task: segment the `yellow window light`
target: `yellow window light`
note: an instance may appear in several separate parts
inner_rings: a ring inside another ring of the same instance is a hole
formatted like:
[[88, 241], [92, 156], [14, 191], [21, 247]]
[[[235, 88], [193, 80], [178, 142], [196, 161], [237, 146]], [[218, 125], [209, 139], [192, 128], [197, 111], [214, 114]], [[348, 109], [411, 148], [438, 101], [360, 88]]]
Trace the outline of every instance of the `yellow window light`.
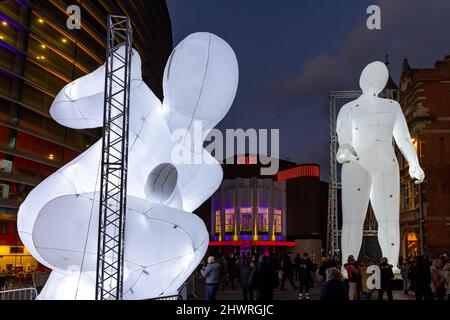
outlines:
[[62, 41], [63, 43], [67, 43], [67, 39], [63, 38]]
[[40, 19], [39, 17], [38, 22], [42, 24], [43, 22], [44, 24], [44, 21], [41, 17]]
[[43, 44], [42, 43], [41, 48], [45, 49], [46, 47], [47, 46]]
[[2, 25], [4, 26], [8, 26], [8, 23], [6, 21], [2, 21]]

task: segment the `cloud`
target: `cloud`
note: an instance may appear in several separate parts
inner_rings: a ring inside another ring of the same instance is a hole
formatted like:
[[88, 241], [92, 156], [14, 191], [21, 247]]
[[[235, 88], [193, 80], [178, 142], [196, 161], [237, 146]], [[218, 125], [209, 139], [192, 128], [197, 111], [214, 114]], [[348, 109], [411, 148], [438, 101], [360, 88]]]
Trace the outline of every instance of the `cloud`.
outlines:
[[348, 36], [343, 43], [341, 51], [336, 56], [324, 55], [318, 56], [307, 62], [299, 75], [285, 82], [273, 84], [268, 91], [271, 98], [290, 104], [298, 105], [307, 102], [323, 100], [331, 90], [341, 90], [358, 89], [358, 81], [360, 72], [365, 65], [375, 60], [383, 60], [385, 54], [390, 54], [390, 71], [394, 81], [398, 82], [403, 58], [407, 56], [413, 66], [421, 67], [425, 64], [430, 65], [450, 52], [450, 43], [447, 38], [450, 33], [450, 20], [447, 15], [450, 11], [450, 1], [444, 0], [423, 1], [419, 0], [382, 0], [379, 4], [381, 11], [381, 30], [368, 30], [365, 25], [366, 15], [361, 22]]

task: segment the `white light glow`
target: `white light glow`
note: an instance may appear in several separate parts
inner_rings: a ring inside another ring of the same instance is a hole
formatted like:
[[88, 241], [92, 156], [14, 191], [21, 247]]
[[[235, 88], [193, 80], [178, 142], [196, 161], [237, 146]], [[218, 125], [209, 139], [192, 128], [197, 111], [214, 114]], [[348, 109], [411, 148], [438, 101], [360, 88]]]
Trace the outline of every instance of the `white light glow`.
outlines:
[[[193, 119], [203, 121], [206, 128], [212, 128], [223, 118], [231, 106], [236, 92], [238, 81], [238, 67], [236, 57], [231, 47], [219, 37], [209, 33], [195, 33], [184, 39], [172, 52], [165, 69], [163, 82], [164, 92], [164, 103], [160, 101], [142, 80], [140, 55], [134, 50], [131, 69], [131, 89], [127, 200], [127, 215], [125, 227], [125, 260], [124, 299], [142, 299], [175, 294], [199, 263], [204, 255], [208, 245], [208, 232], [202, 220], [191, 212], [197, 208], [217, 189], [222, 179], [222, 168], [211, 155], [208, 163], [182, 165], [171, 163], [171, 150], [179, 144], [172, 139], [172, 131], [181, 128], [188, 128]], [[40, 294], [39, 299], [94, 299], [98, 228], [99, 194], [100, 186], [99, 171], [101, 156], [101, 141], [97, 141], [94, 145], [46, 179], [32, 190], [19, 209], [18, 218], [18, 230], [23, 243], [37, 260], [53, 270], [47, 283]], [[61, 90], [51, 106], [50, 113], [57, 122], [67, 127], [78, 129], [99, 127], [103, 125], [103, 109], [105, 69], [104, 65], [93, 72], [70, 83]], [[166, 112], [161, 112], [162, 104], [171, 106]], [[182, 145], [186, 152], [192, 152], [189, 145]]]

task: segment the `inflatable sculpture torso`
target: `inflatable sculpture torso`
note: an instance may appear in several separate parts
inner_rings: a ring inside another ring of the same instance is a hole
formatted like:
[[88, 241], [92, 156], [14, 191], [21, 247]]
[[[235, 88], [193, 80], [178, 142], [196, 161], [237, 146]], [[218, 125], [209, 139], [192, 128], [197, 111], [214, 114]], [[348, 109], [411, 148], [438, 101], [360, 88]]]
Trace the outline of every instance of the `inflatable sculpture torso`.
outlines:
[[344, 105], [338, 115], [336, 130], [338, 135], [339, 147], [337, 154], [337, 161], [343, 163], [342, 170], [342, 202], [343, 218], [341, 243], [343, 260], [352, 255], [357, 258], [361, 246], [363, 227], [369, 199], [378, 223], [378, 238], [383, 256], [387, 257], [390, 264], [396, 267], [399, 254], [400, 241], [399, 228], [399, 167], [392, 143], [392, 137], [409, 164], [409, 172], [412, 178], [417, 179], [416, 183], [421, 183], [425, 177], [420, 165], [408, 129], [407, 124], [400, 106], [396, 101], [379, 98], [378, 94], [383, 90], [388, 80], [389, 75], [386, 66], [382, 63], [377, 61], [366, 66], [360, 77], [360, 86], [363, 92], [359, 98]]
[[[140, 58], [137, 52], [133, 52], [131, 71], [127, 201], [124, 252], [124, 299], [142, 299], [175, 294], [203, 258], [208, 245], [208, 233], [202, 220], [192, 213], [218, 188], [222, 179], [222, 169], [216, 160], [201, 147], [200, 151], [203, 161], [193, 164], [174, 161], [174, 150], [190, 157], [195, 157], [194, 143], [202, 146], [204, 137], [225, 115], [231, 106], [237, 89], [238, 69], [236, 57], [231, 47], [217, 36], [207, 33], [195, 33], [184, 39], [173, 51], [166, 65], [163, 82], [164, 100], [162, 104], [142, 80]], [[101, 140], [39, 184], [28, 196], [20, 208], [18, 215], [18, 232], [25, 246], [38, 261], [52, 269], [50, 277], [38, 298], [43, 299], [95, 299], [95, 290], [100, 180]], [[101, 127], [103, 123], [103, 108], [105, 67], [101, 66], [95, 71], [65, 86], [55, 99], [50, 111], [53, 118], [62, 125], [76, 129]], [[194, 124], [199, 122], [203, 131], [194, 135]], [[178, 139], [174, 132], [183, 128], [186, 135]]]

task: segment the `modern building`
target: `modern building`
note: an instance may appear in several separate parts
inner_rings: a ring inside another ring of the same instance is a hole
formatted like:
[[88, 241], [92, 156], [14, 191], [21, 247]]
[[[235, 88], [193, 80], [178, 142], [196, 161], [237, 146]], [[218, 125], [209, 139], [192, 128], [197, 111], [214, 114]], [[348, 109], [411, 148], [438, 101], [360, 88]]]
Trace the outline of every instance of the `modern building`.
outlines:
[[325, 214], [320, 211], [326, 209], [322, 205], [328, 194], [321, 191], [320, 166], [313, 164], [304, 164], [300, 165], [286, 160], [278, 160], [280, 169], [276, 175], [270, 176], [261, 175], [260, 170], [268, 160], [259, 161], [259, 156], [246, 155], [234, 157], [234, 165], [227, 161], [223, 165], [224, 179], [220, 187], [205, 204], [196, 211], [210, 229], [210, 247], [226, 253], [256, 253], [283, 252], [287, 250], [293, 252], [313, 252], [320, 256], [322, 249], [321, 217]]
[[99, 139], [101, 130], [74, 130], [61, 126], [50, 118], [49, 109], [54, 97], [65, 84], [94, 70], [104, 62], [106, 51], [106, 17], [109, 13], [129, 16], [133, 27], [134, 47], [139, 51], [142, 57], [143, 78], [160, 99], [163, 93], [161, 88], [163, 69], [173, 46], [170, 20], [166, 4], [164, 0], [100, 1], [76, 1], [81, 10], [81, 29], [69, 30], [66, 24], [68, 17], [67, 8], [74, 1], [52, 0], [41, 1], [13, 0], [0, 1], [0, 269], [11, 268], [20, 265], [24, 266], [33, 262], [17, 235], [15, 223], [18, 209], [30, 190], [46, 177], [77, 156]]
[[450, 252], [450, 55], [436, 62], [434, 68], [411, 68], [407, 60], [404, 60], [398, 93], [398, 99], [403, 109], [413, 141], [419, 156], [419, 160], [426, 176], [424, 183], [417, 185], [410, 178], [408, 172], [408, 164], [399, 153], [398, 157], [401, 170], [401, 201], [400, 205], [401, 233], [401, 255], [410, 257], [420, 254], [422, 250], [432, 258]]

